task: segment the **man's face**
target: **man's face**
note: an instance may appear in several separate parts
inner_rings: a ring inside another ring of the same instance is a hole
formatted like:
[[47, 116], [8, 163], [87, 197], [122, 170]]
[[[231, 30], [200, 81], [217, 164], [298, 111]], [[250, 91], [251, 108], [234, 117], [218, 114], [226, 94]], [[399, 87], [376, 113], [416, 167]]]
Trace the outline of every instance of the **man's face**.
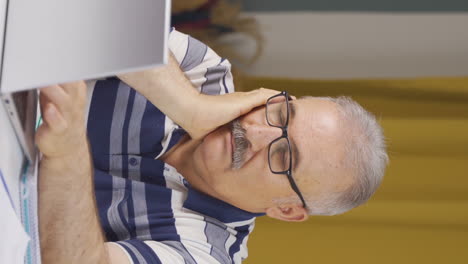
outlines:
[[[266, 208], [273, 206], [273, 198], [288, 197], [296, 195], [290, 186], [286, 175], [271, 173], [268, 162], [268, 147], [271, 142], [282, 135], [281, 129], [268, 125], [265, 114], [265, 107], [259, 107], [239, 119], [237, 125], [228, 124], [219, 128], [206, 136], [195, 151], [195, 159], [196, 169], [215, 196], [242, 209], [253, 212], [264, 212]], [[318, 195], [343, 188], [349, 184], [349, 180], [342, 176], [339, 165], [343, 155], [342, 140], [339, 131], [336, 106], [331, 102], [318, 99], [303, 99], [289, 102], [291, 107], [288, 132], [292, 150], [292, 161], [293, 165], [292, 174], [300, 190], [303, 195]], [[233, 130], [238, 139], [234, 139]], [[237, 156], [233, 162], [233, 156]]]

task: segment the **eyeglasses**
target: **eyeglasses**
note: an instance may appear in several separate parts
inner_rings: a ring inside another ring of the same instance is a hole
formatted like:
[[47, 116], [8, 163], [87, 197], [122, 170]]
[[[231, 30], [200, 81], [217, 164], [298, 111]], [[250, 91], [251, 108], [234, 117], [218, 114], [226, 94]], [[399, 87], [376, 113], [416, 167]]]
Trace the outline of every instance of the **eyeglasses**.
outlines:
[[292, 176], [292, 154], [291, 147], [287, 132], [290, 113], [290, 107], [289, 103], [290, 97], [286, 91], [283, 91], [279, 94], [271, 97], [267, 100], [266, 107], [266, 117], [268, 125], [282, 129], [282, 135], [271, 142], [268, 149], [268, 161], [271, 172], [275, 174], [283, 174], [287, 175], [291, 187], [299, 197], [303, 204], [304, 208], [307, 208], [305, 201]]

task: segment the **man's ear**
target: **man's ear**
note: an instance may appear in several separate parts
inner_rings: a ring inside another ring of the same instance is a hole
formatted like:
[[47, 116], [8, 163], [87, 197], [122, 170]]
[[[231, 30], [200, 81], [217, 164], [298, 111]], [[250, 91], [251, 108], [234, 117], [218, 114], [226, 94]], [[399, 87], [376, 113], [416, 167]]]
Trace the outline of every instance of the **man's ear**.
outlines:
[[273, 218], [284, 221], [295, 222], [300, 222], [304, 221], [308, 219], [308, 214], [307, 210], [303, 207], [299, 205], [289, 205], [285, 206], [277, 206], [271, 207], [266, 209], [266, 215], [272, 218]]

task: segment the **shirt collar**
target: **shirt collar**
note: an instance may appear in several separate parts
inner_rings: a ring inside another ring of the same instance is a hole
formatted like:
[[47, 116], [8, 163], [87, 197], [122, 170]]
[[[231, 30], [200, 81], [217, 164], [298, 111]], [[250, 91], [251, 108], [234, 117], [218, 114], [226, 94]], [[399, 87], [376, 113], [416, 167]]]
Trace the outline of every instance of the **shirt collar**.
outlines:
[[249, 220], [255, 217], [266, 215], [263, 213], [253, 213], [243, 210], [225, 202], [205, 194], [194, 189], [189, 186], [187, 198], [183, 206], [186, 208], [216, 219], [224, 223], [229, 223]]

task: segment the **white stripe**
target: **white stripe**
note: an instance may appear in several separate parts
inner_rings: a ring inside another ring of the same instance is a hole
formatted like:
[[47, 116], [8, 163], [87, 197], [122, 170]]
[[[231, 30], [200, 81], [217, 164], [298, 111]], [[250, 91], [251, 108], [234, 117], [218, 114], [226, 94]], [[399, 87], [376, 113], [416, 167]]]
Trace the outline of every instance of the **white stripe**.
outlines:
[[177, 233], [183, 237], [184, 235], [189, 234], [191, 238], [206, 242], [207, 240], [204, 234], [205, 223], [202, 216], [198, 214], [187, 213], [186, 209], [182, 206], [187, 197], [187, 188], [183, 184], [179, 175], [182, 176], [173, 168], [166, 167], [170, 169], [164, 171], [164, 175], [166, 182], [166, 186], [172, 190], [171, 202], [171, 206], [173, 211], [175, 222], [175, 226]]
[[[171, 204], [175, 220], [175, 225], [177, 232], [181, 237], [181, 241], [197, 262], [204, 263], [211, 263], [211, 259], [214, 264], [218, 262], [210, 255], [211, 249], [211, 245], [207, 243], [207, 238], [204, 231], [205, 229], [206, 223], [203, 216], [198, 213], [182, 207], [187, 196], [187, 192], [186, 188], [183, 184], [182, 176], [176, 171], [177, 170], [166, 163], [164, 174], [167, 187], [173, 189], [172, 193]], [[249, 225], [249, 233], [253, 230], [255, 218], [247, 220], [229, 223], [227, 224], [230, 235], [225, 243], [226, 253], [236, 241], [236, 236], [238, 232], [233, 228], [248, 225]], [[242, 242], [239, 251], [234, 254], [238, 260], [242, 260], [242, 258], [246, 258], [248, 254], [246, 244], [248, 239], [248, 235]]]
[[[220, 58], [212, 49], [208, 47], [204, 58], [201, 64], [200, 64], [189, 71], [185, 72], [184, 73], [198, 91], [200, 91], [202, 86], [206, 81], [205, 75], [208, 68], [215, 66], [219, 64]], [[188, 47], [188, 36], [175, 30], [170, 34], [169, 42], [169, 46], [171, 51], [174, 55], [179, 64], [183, 61], [186, 52]], [[232, 76], [230, 73], [231, 65], [226, 59], [221, 65], [229, 66], [229, 76], [226, 76], [226, 83], [230, 92], [233, 92], [233, 87]]]
[[138, 260], [138, 263], [141, 264], [147, 264], [147, 262], [146, 261], [137, 248], [136, 248], [131, 244], [127, 242], [122, 241], [118, 242], [128, 247], [135, 255]]
[[[165, 162], [164, 172], [164, 176], [166, 181], [166, 184], [167, 188], [168, 188], [182, 192], [186, 195], [187, 195], [187, 189], [183, 183], [184, 179], [182, 175], [173, 167]], [[182, 205], [182, 201], [186, 199], [185, 198], [184, 196], [180, 202], [180, 207], [176, 207], [181, 209]]]
[[202, 245], [197, 241], [186, 241], [184, 240], [182, 241], [184, 245], [189, 251], [192, 256], [196, 262], [196, 263], [211, 264], [220, 264], [217, 260], [210, 255], [207, 251], [200, 247]]
[[159, 242], [153, 241], [144, 241], [144, 243], [150, 247], [156, 254], [161, 261], [161, 263], [185, 263], [185, 262], [182, 256], [175, 250], [171, 247]]
[[[218, 79], [218, 84], [220, 88], [220, 90], [218, 94], [225, 94], [224, 83], [224, 77], [227, 73], [228, 69], [225, 69], [225, 70], [222, 77]], [[225, 65], [219, 64], [220, 66], [224, 66]]]
[[196, 212], [183, 208], [183, 203], [187, 197], [187, 189], [183, 184], [183, 177], [172, 167], [166, 164], [164, 172], [167, 187], [172, 189], [171, 204], [174, 216], [177, 233], [181, 236], [181, 242], [197, 263], [217, 264], [218, 262], [210, 255], [211, 249], [211, 245], [207, 243], [207, 238], [205, 235], [204, 231], [206, 224], [203, 216]]
[[[234, 87], [233, 78], [231, 71], [231, 64], [228, 62], [230, 61], [225, 60], [222, 64], [222, 65], [226, 65], [228, 68], [228, 70], [225, 76], [225, 81], [226, 87], [228, 91], [228, 93], [231, 93], [235, 91]], [[223, 86], [224, 88], [224, 83]]]
[[249, 225], [254, 223], [255, 222], [255, 218], [254, 218], [247, 220], [243, 221], [233, 222], [225, 224], [229, 227], [233, 228], [241, 226]]
[[201, 87], [206, 81], [205, 75], [207, 71], [207, 68], [199, 68], [198, 66], [189, 71], [185, 72], [185, 74], [189, 79], [193, 85], [199, 92], [201, 91]]
[[231, 247], [235, 242], [237, 240], [235, 236], [237, 233], [237, 231], [233, 229], [230, 229], [232, 235], [226, 240], [225, 245], [226, 253], [227, 251], [229, 255], [229, 250]]
[[173, 30], [170, 34], [168, 43], [170, 51], [174, 54], [174, 56], [179, 63], [179, 65], [182, 61], [187, 51], [188, 45], [188, 35], [182, 33], [175, 30]]
[[157, 155], [155, 159], [157, 159], [163, 155], [167, 150], [169, 146], [169, 144], [171, 140], [173, 131], [178, 128], [178, 124], [177, 126], [170, 118], [166, 116], [165, 118], [164, 133], [165, 136], [161, 142], [162, 146], [162, 148], [161, 152]]
[[213, 67], [219, 65], [220, 59], [221, 59], [213, 50], [208, 47], [208, 48], [202, 63], [195, 67], [189, 71], [185, 72], [185, 74], [196, 88], [199, 92], [201, 90], [201, 86], [206, 82], [205, 74], [206, 74], [208, 68]]
[[132, 193], [134, 208], [134, 219], [136, 228], [136, 232], [138, 239], [143, 240], [147, 239], [151, 239], [150, 226], [149, 228], [148, 212], [147, 208], [146, 193], [145, 184], [141, 182], [132, 181]]
[[[117, 236], [119, 240], [124, 240], [129, 238], [130, 236], [129, 232], [126, 227], [122, 221], [120, 214], [118, 210], [118, 207], [122, 202], [125, 196], [125, 182], [122, 178], [112, 177], [112, 200], [110, 205], [107, 211], [107, 217], [111, 228]], [[121, 206], [127, 206], [126, 203]]]

